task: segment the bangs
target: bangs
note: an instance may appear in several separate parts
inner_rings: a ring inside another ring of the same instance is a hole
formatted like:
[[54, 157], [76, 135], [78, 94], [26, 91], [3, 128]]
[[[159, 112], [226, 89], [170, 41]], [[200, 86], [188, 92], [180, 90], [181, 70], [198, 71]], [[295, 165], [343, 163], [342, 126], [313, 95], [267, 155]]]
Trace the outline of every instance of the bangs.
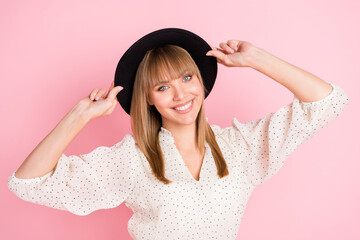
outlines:
[[179, 78], [186, 74], [199, 74], [198, 68], [193, 60], [187, 51], [179, 47], [172, 45], [166, 45], [151, 50], [149, 53], [148, 60], [147, 79], [147, 89], [152, 89], [156, 84], [160, 84], [166, 82]]

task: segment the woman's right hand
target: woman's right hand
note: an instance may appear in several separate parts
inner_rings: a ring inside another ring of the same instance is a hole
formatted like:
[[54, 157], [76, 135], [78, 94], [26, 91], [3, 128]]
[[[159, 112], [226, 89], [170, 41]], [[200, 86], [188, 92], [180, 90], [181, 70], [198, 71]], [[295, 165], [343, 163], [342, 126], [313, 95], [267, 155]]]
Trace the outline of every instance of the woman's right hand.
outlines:
[[124, 88], [118, 85], [115, 89], [113, 81], [106, 95], [106, 88], [96, 89], [98, 88], [93, 89], [89, 95], [79, 101], [78, 105], [86, 114], [87, 120], [92, 120], [99, 117], [108, 115], [112, 113], [116, 106], [118, 102], [116, 95]]

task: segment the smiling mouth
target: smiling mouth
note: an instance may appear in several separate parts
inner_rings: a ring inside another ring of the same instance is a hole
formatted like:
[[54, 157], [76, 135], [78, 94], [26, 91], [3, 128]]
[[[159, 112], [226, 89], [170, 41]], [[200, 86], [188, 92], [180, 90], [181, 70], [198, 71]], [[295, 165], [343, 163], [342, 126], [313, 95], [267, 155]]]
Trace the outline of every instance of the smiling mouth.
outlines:
[[194, 99], [192, 100], [186, 104], [182, 106], [178, 107], [174, 107], [173, 109], [179, 111], [185, 111], [187, 110], [192, 106], [193, 102]]

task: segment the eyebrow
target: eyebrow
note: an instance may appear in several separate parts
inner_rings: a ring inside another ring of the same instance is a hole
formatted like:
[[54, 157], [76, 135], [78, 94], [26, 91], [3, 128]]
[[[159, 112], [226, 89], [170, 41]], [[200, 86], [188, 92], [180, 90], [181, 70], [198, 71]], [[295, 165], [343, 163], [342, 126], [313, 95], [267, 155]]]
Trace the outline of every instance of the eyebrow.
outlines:
[[[187, 73], [190, 72], [190, 69], [188, 68], [184, 70], [180, 73], [178, 78], [179, 78], [183, 76]], [[169, 83], [169, 81], [162, 81], [158, 83], [153, 86], [153, 88], [154, 88], [160, 85], [165, 83]]]

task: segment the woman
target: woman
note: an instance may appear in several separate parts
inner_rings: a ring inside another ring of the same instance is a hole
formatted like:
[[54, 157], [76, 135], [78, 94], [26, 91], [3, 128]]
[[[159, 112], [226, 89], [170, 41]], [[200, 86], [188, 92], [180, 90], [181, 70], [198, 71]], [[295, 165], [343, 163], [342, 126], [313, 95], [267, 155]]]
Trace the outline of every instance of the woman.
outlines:
[[[82, 215], [86, 215], [96, 210], [117, 207], [123, 202], [134, 212], [128, 224], [129, 233], [135, 239], [235, 239], [246, 204], [254, 188], [278, 172], [287, 156], [301, 144], [314, 135], [342, 112], [348, 102], [347, 96], [341, 88], [334, 84], [330, 84], [309, 73], [294, 66], [247, 42], [235, 40], [220, 44], [220, 48], [210, 48], [205, 41], [193, 33], [180, 29], [163, 29], [148, 34], [132, 45], [119, 61], [114, 81], [107, 94], [105, 89], [94, 89], [89, 96], [81, 100], [60, 122], [54, 129], [33, 151], [19, 168], [10, 176], [8, 186], [16, 195], [25, 200]], [[294, 95], [293, 102], [262, 118], [242, 124], [234, 117], [233, 126], [225, 128], [208, 124], [205, 115], [204, 100], [211, 90], [216, 77], [216, 61], [228, 67], [250, 67], [268, 76], [290, 90]], [[73, 139], [89, 121], [95, 118], [111, 114], [118, 101], [127, 113], [131, 115], [133, 135], [128, 134], [120, 142], [111, 147], [99, 147], [87, 154], [66, 156], [63, 152]]]

